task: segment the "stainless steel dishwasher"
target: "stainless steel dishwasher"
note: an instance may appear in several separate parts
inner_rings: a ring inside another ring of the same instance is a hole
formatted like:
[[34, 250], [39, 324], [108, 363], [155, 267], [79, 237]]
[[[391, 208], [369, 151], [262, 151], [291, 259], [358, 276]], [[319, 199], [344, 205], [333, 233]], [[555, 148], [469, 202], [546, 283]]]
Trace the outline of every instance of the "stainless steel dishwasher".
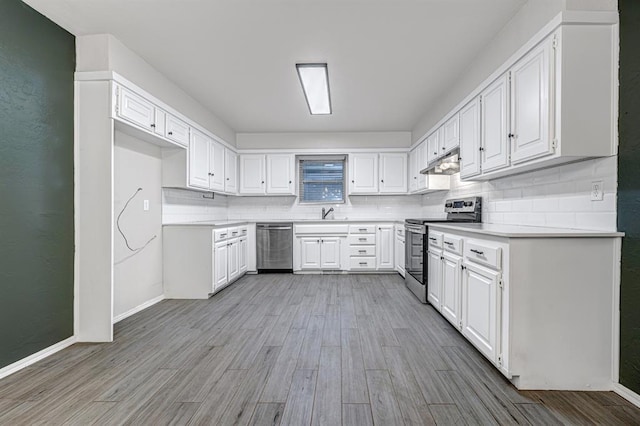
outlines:
[[256, 223], [257, 243], [257, 265], [258, 273], [265, 272], [292, 272], [293, 268], [293, 223]]

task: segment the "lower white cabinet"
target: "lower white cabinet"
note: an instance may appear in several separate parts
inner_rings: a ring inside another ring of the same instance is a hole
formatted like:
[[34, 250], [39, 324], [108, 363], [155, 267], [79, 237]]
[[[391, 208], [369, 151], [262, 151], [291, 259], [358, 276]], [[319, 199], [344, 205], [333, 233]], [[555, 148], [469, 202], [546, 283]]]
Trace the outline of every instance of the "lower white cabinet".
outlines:
[[339, 237], [329, 237], [323, 236], [321, 237], [305, 237], [299, 238], [300, 246], [300, 269], [305, 270], [314, 270], [326, 269], [337, 270], [341, 268], [341, 263], [340, 256], [341, 252], [340, 248], [341, 242]]
[[390, 224], [388, 225], [378, 225], [377, 229], [376, 244], [377, 253], [376, 251], [377, 269], [394, 269], [394, 260], [395, 262], [394, 253], [394, 226]]
[[430, 247], [427, 253], [428, 271], [427, 301], [437, 310], [441, 312], [442, 275], [442, 250]]
[[394, 253], [395, 261], [395, 268], [398, 273], [403, 277], [405, 276], [405, 233], [403, 225], [396, 225], [395, 249]]
[[164, 292], [165, 297], [171, 299], [206, 299], [212, 294], [232, 283], [248, 271], [249, 239], [248, 226], [225, 228], [214, 228], [210, 226], [182, 225], [164, 225], [163, 230], [163, 270]]
[[499, 332], [499, 302], [501, 298], [499, 283], [500, 273], [496, 271], [468, 262], [463, 267], [461, 304], [462, 302], [462, 334], [481, 352], [489, 359], [497, 361], [498, 353], [497, 349]]
[[461, 285], [460, 274], [462, 258], [444, 251], [441, 258], [442, 283], [441, 292], [441, 312], [443, 316], [457, 328], [460, 328], [460, 289]]
[[320, 241], [320, 265], [321, 269], [340, 269], [341, 263], [340, 257], [341, 253], [340, 246], [340, 239], [337, 237], [323, 237]]

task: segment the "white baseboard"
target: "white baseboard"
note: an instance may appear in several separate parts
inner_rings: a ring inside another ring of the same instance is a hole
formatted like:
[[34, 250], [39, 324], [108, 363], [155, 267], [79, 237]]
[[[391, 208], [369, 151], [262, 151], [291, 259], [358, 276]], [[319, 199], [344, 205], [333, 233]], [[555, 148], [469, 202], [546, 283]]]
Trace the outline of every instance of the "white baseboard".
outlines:
[[73, 336], [64, 340], [44, 349], [25, 358], [15, 362], [1, 369], [0, 370], [0, 379], [4, 378], [43, 359], [70, 346], [76, 342], [75, 336]]
[[139, 312], [165, 299], [164, 295], [162, 295], [141, 304], [133, 308], [126, 312], [114, 317], [112, 323], [114, 324]]
[[614, 383], [612, 390], [619, 395], [638, 407], [640, 407], [640, 395], [631, 390], [624, 386], [618, 383]]

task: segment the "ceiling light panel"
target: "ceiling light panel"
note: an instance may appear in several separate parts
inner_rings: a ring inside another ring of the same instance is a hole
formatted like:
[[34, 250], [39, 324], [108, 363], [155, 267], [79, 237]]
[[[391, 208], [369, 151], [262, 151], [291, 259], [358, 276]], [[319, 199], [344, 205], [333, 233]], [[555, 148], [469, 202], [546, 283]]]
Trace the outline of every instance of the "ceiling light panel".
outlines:
[[328, 69], [326, 63], [316, 63], [312, 64], [296, 64], [297, 71], [311, 115], [327, 115], [332, 113], [328, 77]]

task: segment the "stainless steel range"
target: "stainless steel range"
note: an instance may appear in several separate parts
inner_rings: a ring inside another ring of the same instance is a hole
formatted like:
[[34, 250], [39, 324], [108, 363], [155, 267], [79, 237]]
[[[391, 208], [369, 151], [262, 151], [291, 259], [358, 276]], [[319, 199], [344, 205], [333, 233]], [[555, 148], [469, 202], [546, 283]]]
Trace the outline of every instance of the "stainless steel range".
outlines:
[[428, 269], [427, 255], [428, 241], [428, 223], [457, 222], [477, 223], [481, 222], [481, 213], [482, 209], [481, 196], [459, 199], [452, 199], [445, 202], [444, 210], [447, 214], [446, 219], [439, 218], [405, 219], [405, 282], [407, 286], [418, 298], [423, 303], [427, 303]]

